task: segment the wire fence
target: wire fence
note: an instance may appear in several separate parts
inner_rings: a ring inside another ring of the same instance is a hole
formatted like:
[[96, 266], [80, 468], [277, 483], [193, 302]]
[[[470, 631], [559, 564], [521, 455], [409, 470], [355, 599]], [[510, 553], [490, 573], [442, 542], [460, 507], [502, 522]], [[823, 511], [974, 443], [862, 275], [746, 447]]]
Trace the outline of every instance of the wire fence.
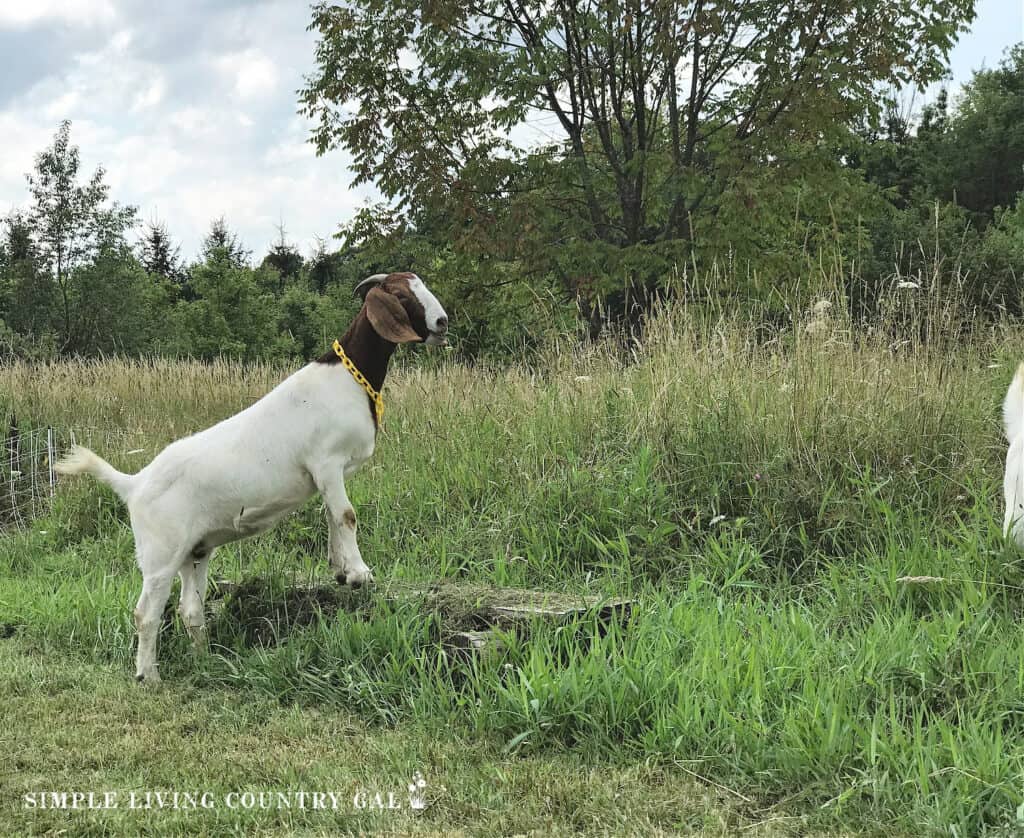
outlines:
[[86, 428], [74, 430], [51, 428], [20, 428], [13, 417], [4, 433], [0, 471], [0, 532], [28, 527], [34, 519], [48, 514], [60, 477], [54, 470], [54, 464], [76, 442], [105, 451], [121, 451], [125, 453], [137, 453], [142, 447], [142, 433], [123, 430]]

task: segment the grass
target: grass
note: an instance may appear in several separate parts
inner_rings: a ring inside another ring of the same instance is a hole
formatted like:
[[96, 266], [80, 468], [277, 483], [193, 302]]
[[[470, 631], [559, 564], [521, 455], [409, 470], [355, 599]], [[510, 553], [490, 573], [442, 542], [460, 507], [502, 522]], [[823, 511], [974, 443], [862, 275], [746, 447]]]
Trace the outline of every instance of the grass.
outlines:
[[[293, 573], [326, 576], [324, 514], [315, 501], [268, 536], [219, 551], [215, 575], [273, 580], [210, 626], [215, 654], [194, 660], [179, 625], [164, 628], [159, 655], [167, 686], [155, 693], [130, 685], [131, 609], [139, 586], [124, 509], [107, 490], [82, 481], [62, 483], [50, 518], [0, 540], [0, 621], [15, 636], [0, 642], [9, 707], [22, 722], [6, 733], [25, 765], [5, 781], [9, 801], [45, 780], [47, 787], [270, 789], [391, 781], [419, 768], [441, 789], [425, 815], [347, 812], [337, 823], [310, 813], [196, 812], [136, 820], [138, 814], [87, 815], [77, 824], [91, 830], [264, 828], [271, 831], [530, 832], [768, 834], [1016, 834], [1024, 793], [1024, 560], [1000, 538], [1002, 457], [998, 411], [1023, 335], [1008, 327], [902, 338], [886, 328], [854, 336], [845, 322], [766, 337], [755, 322], [710, 319], [679, 309], [663, 313], [644, 345], [625, 354], [612, 345], [570, 350], [557, 344], [509, 368], [403, 365], [388, 382], [388, 424], [374, 457], [348, 489], [359, 514], [362, 552], [381, 580], [517, 587], [635, 599], [629, 622], [603, 631], [586, 620], [509, 635], [505, 654], [470, 662], [446, 658], [440, 642], [457, 609], [388, 600], [382, 592], [296, 606], [283, 582]], [[238, 410], [288, 372], [274, 367], [107, 362], [3, 367], [0, 382], [22, 426], [76, 428], [87, 441], [124, 440], [101, 453], [126, 470], [139, 468], [168, 441]], [[127, 773], [113, 763], [114, 740], [101, 731], [109, 712], [151, 726]], [[14, 830], [46, 831], [66, 816], [13, 807]], [[194, 716], [204, 757], [193, 760], [171, 721]], [[243, 742], [267, 754], [267, 762], [236, 760]], [[326, 729], [335, 760], [322, 759]], [[78, 721], [76, 702], [95, 712]]]
[[[409, 724], [398, 730], [372, 726], [351, 713], [281, 702], [263, 694], [213, 687], [186, 677], [155, 692], [136, 689], [118, 667], [85, 663], [76, 658], [40, 653], [28, 644], [8, 640], [0, 644], [0, 674], [6, 715], [18, 721], [18, 730], [0, 733], [7, 766], [2, 778], [4, 834], [253, 834], [331, 834], [385, 831], [403, 834], [460, 834], [470, 825], [469, 834], [577, 834], [581, 832], [678, 832], [725, 836], [742, 825], [755, 824], [754, 835], [778, 835], [775, 822], [741, 813], [743, 800], [654, 761], [623, 765], [600, 761], [587, 765], [565, 753], [531, 757], [510, 756], [492, 743], [458, 731], [439, 738], [429, 725]], [[56, 789], [113, 791], [117, 809], [69, 810], [24, 807], [24, 794], [41, 803], [43, 791]], [[330, 808], [298, 807], [245, 807], [239, 793], [281, 790], [334, 793]], [[428, 809], [422, 811], [378, 809], [376, 795], [392, 792], [401, 803], [414, 771], [426, 774]], [[144, 808], [147, 791], [207, 792], [208, 809], [182, 800], [179, 808]]]

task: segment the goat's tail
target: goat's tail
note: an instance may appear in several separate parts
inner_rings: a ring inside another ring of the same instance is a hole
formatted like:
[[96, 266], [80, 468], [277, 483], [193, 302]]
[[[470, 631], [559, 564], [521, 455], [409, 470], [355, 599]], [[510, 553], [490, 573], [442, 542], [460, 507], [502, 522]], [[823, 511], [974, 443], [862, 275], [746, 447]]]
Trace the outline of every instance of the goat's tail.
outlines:
[[102, 458], [89, 449], [82, 446], [75, 445], [67, 455], [55, 464], [54, 468], [58, 473], [68, 475], [87, 473], [110, 486], [123, 500], [127, 501], [131, 489], [133, 475], [129, 475], [119, 471]]
[[1007, 438], [1011, 442], [1018, 438], [1024, 430], [1024, 361], [1019, 365], [1011, 383], [1004, 401], [1003, 410], [1004, 427]]

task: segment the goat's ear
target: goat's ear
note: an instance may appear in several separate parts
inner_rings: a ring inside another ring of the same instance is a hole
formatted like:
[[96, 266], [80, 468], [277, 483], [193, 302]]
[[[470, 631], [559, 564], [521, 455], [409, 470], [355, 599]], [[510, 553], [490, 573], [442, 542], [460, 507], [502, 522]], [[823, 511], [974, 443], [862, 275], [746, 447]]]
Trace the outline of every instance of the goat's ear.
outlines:
[[373, 288], [366, 294], [365, 307], [369, 321], [380, 336], [395, 344], [422, 341], [422, 339], [413, 329], [407, 313], [396, 297], [379, 288]]

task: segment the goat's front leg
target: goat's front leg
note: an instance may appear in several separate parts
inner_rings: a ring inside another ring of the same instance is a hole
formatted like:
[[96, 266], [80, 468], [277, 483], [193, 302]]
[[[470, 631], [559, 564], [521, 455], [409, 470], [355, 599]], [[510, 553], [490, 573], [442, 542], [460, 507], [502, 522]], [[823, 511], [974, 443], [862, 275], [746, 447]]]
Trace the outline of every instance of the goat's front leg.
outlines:
[[356, 588], [373, 581], [372, 572], [363, 561], [356, 539], [356, 515], [345, 490], [342, 467], [336, 467], [315, 476], [315, 481], [327, 507], [329, 526], [329, 563], [337, 581]]

